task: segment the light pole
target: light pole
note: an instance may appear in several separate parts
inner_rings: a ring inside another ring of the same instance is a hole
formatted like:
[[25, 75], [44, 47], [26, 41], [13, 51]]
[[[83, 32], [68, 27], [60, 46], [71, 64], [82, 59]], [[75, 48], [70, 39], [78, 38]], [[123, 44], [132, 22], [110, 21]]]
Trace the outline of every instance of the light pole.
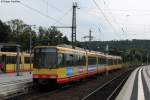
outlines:
[[30, 41], [29, 46], [30, 59], [30, 75], [32, 71], [31, 68], [32, 70], [32, 64], [31, 66], [32, 62], [32, 56], [31, 58], [32, 54], [32, 34], [31, 30], [32, 32], [32, 27], [34, 27], [35, 29], [36, 25], [24, 25], [30, 27], [31, 29], [29, 36], [29, 43]]
[[148, 53], [147, 56], [147, 66], [149, 62], [148, 63], [149, 55]]
[[19, 76], [20, 66], [20, 59], [19, 55], [20, 51], [20, 45], [17, 45], [17, 59], [16, 66], [17, 76]]
[[31, 51], [32, 47], [32, 34], [31, 36], [32, 32], [30, 32], [30, 75], [31, 73], [31, 65], [32, 61], [31, 57], [32, 49]]

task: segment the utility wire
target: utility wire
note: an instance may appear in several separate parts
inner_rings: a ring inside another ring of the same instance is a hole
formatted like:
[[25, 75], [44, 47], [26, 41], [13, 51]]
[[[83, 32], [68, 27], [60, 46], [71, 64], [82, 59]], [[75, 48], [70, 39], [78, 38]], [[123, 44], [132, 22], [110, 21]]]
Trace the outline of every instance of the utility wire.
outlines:
[[119, 38], [121, 37], [117, 35], [119, 34], [116, 34], [117, 31], [116, 30], [108, 19], [104, 12], [103, 11], [99, 6], [95, 0], [92, 0], [95, 5], [99, 10], [102, 14], [105, 19], [110, 25], [114, 31], [114, 32]]
[[32, 7], [24, 3], [20, 2], [21, 5], [30, 9], [31, 10], [36, 12], [43, 16], [48, 18], [63, 25], [66, 25], [60, 22], [56, 19], [40, 11], [39, 10]]
[[45, 6], [51, 6], [49, 7], [53, 8], [59, 12], [62, 12], [62, 10], [56, 7], [50, 3], [47, 2], [51, 0], [45, 1], [47, 0], [39, 0], [41, 1], [45, 4], [47, 5]]
[[[104, 6], [105, 4], [108, 9], [110, 14], [114, 21], [117, 25], [117, 26], [121, 28], [120, 29], [122, 32], [122, 28], [119, 24], [116, 19], [113, 15], [111, 10], [110, 9], [110, 8], [105, 1], [106, 0], [103, 0], [104, 4]], [[125, 36], [127, 35], [125, 34], [124, 34]]]
[[[72, 9], [73, 8], [69, 8], [62, 16], [62, 17], [59, 18], [59, 23], [65, 16], [67, 16]], [[58, 22], [55, 22], [53, 25], [57, 24]]]

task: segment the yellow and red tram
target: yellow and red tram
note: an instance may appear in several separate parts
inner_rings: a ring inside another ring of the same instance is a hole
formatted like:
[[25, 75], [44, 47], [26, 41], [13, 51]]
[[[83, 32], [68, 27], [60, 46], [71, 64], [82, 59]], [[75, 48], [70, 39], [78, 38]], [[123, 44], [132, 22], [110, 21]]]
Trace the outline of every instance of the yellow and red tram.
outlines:
[[[0, 52], [0, 70], [4, 73], [11, 73], [16, 72], [16, 67], [17, 53], [15, 52]], [[30, 68], [30, 54], [26, 53], [20, 53], [19, 56], [20, 60], [19, 71], [32, 71], [32, 65], [33, 67], [32, 63]]]
[[85, 50], [80, 50], [63, 47], [55, 46], [38, 46], [34, 48], [34, 52], [33, 71], [33, 78], [34, 82], [45, 83], [49, 81], [50, 82], [54, 82], [58, 84], [64, 84], [73, 81], [82, 79], [86, 77], [94, 75], [100, 73], [113, 70], [116, 69], [121, 68], [121, 57], [109, 55], [106, 55], [100, 52], [91, 51]]

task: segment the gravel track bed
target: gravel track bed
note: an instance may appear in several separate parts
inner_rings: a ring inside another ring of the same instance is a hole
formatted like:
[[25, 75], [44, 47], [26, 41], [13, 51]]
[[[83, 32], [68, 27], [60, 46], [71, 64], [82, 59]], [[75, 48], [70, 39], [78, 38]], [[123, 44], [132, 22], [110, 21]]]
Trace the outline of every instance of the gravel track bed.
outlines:
[[[99, 87], [96, 91], [93, 91], [91, 95], [87, 95], [89, 96], [81, 100], [98, 100], [100, 98], [102, 100], [115, 100], [115, 99], [119, 92], [121, 88], [129, 76], [132, 71], [131, 69], [130, 71], [128, 71], [122, 74], [110, 81], [104, 85]], [[116, 90], [115, 92], [113, 91]], [[121, 87], [118, 87], [119, 86]]]

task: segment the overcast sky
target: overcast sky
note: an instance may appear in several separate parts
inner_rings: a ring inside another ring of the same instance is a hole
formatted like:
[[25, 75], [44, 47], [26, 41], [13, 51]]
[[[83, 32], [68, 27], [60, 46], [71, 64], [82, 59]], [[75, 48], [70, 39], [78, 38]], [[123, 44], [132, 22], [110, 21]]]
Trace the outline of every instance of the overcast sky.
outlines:
[[[77, 2], [78, 5], [80, 9], [77, 9], [77, 40], [81, 41], [85, 40], [82, 37], [89, 34], [89, 29], [93, 30], [92, 31], [92, 35], [94, 36], [94, 40], [110, 40], [131, 39], [150, 39], [150, 5], [149, 7], [150, 1], [148, 0], [19, 0], [22, 2], [20, 3], [0, 3], [0, 18], [2, 21], [6, 21], [14, 19], [19, 19], [23, 20], [26, 24], [33, 24], [37, 26], [38, 27], [40, 26], [47, 27], [55, 25], [58, 26], [71, 26], [72, 14], [72, 6], [73, 2]], [[65, 35], [70, 39], [71, 35], [71, 29], [60, 29], [64, 34]]]

